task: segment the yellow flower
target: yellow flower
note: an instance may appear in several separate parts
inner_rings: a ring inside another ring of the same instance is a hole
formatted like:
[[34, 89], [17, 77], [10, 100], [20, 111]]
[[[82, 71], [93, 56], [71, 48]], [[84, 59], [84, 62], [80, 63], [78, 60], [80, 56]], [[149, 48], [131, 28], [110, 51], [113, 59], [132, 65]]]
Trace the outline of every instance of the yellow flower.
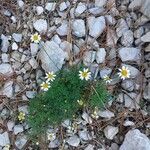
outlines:
[[103, 78], [106, 83], [110, 83], [112, 80], [113, 79], [109, 79], [111, 78], [107, 75], [106, 74]]
[[3, 150], [10, 150], [10, 145], [8, 144], [4, 146]]
[[19, 112], [18, 119], [18, 120], [22, 122], [23, 121], [25, 120], [25, 113], [23, 112]]
[[54, 71], [46, 73], [46, 77], [44, 77], [48, 80], [46, 81], [51, 81], [55, 80], [56, 75], [52, 72]]
[[77, 101], [80, 106], [83, 106], [84, 103], [82, 99], [78, 100]]
[[129, 71], [128, 67], [122, 66], [122, 68], [118, 70], [120, 71], [118, 74], [120, 78], [121, 76], [121, 80], [122, 78], [123, 80], [130, 77], [130, 69]]
[[56, 134], [54, 133], [47, 133], [47, 137], [49, 141], [52, 141], [56, 139]]
[[91, 114], [92, 118], [97, 119], [99, 118], [98, 112], [98, 108], [96, 107], [93, 113]]
[[47, 80], [45, 83], [44, 81], [41, 85], [41, 89], [44, 91], [46, 91], [50, 88], [50, 84]]
[[31, 41], [35, 43], [39, 43], [41, 39], [41, 36], [37, 33], [33, 34], [31, 37]]
[[91, 78], [91, 72], [89, 72], [89, 70], [84, 68], [83, 71], [79, 71], [79, 76], [81, 80], [85, 80], [83, 79], [88, 80]]

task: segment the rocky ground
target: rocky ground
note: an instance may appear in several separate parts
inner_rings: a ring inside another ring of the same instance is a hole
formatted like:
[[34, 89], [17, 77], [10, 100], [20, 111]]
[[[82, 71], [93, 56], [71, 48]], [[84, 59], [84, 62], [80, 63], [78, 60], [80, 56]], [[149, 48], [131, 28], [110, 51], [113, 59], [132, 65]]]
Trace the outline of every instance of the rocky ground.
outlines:
[[[114, 98], [105, 105], [105, 109], [98, 112], [98, 119], [93, 119], [90, 112], [84, 111], [80, 118], [75, 119], [74, 122], [67, 120], [61, 125], [61, 129], [66, 132], [60, 132], [59, 129], [50, 129], [56, 135], [54, 139], [48, 142], [49, 149], [82, 150], [150, 150], [150, 80], [150, 0], [144, 0], [81, 0], [60, 1], [56, 3], [43, 0], [39, 1], [29, 1], [15, 0], [12, 4], [7, 1], [2, 0], [0, 6], [1, 10], [0, 24], [1, 22], [0, 31], [1, 42], [0, 55], [0, 149], [6, 149], [9, 144], [11, 150], [25, 150], [23, 149], [35, 150], [39, 147], [38, 142], [33, 142], [28, 138], [27, 133], [29, 129], [27, 122], [22, 123], [18, 121], [17, 116], [18, 112], [22, 111], [27, 115], [28, 101], [35, 96], [39, 89], [39, 85], [43, 79], [46, 72], [52, 70], [56, 72], [63, 67], [81, 62], [90, 67], [95, 76], [101, 78], [105, 75], [109, 75], [113, 81], [108, 85], [108, 89], [114, 94]], [[122, 81], [116, 77], [118, 70], [122, 66], [127, 66], [131, 73], [130, 78]], [[40, 44], [31, 43], [30, 37], [36, 32], [40, 33], [42, 39]], [[44, 148], [39, 149], [44, 150]]]

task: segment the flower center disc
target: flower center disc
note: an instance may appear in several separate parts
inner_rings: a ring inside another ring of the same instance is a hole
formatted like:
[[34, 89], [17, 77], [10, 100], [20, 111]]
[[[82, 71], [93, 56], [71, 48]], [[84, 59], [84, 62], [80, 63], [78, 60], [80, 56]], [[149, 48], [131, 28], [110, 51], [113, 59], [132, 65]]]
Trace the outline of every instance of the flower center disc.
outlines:
[[123, 76], [127, 76], [127, 70], [122, 70], [122, 74]]

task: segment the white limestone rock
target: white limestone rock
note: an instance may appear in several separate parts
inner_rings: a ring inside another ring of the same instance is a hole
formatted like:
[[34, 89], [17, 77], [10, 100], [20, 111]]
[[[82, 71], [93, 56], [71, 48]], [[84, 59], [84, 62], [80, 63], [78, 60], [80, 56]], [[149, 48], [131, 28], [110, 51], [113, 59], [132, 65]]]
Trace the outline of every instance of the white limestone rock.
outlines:
[[85, 24], [84, 20], [80, 19], [75, 19], [77, 20], [74, 20], [72, 24], [73, 34], [77, 36], [78, 37], [84, 37], [85, 35]]
[[0, 134], [0, 146], [2, 146], [2, 147], [6, 145], [9, 145], [10, 144], [10, 140], [9, 137], [8, 132], [3, 132], [5, 133]]
[[78, 136], [74, 135], [68, 139], [67, 142], [68, 144], [74, 147], [78, 147], [79, 143], [80, 145], [80, 140]]
[[114, 113], [108, 110], [103, 110], [105, 111], [99, 111], [98, 114], [100, 117], [110, 119], [115, 116]]
[[96, 61], [97, 63], [101, 63], [105, 62], [106, 52], [104, 48], [99, 48], [96, 54]]
[[80, 3], [82, 2], [78, 3], [77, 8], [75, 10], [75, 16], [77, 16], [77, 17], [81, 15], [87, 8], [85, 3]]
[[2, 63], [1, 65], [0, 63], [0, 73], [4, 75], [11, 75], [13, 72], [12, 66], [10, 64], [6, 63]]
[[141, 41], [146, 42], [150, 42], [150, 32], [147, 32], [146, 34], [141, 37]]
[[95, 6], [98, 7], [104, 7], [106, 5], [107, 1], [108, 0], [95, 0]]
[[2, 45], [1, 51], [3, 52], [7, 52], [8, 51], [9, 43], [10, 45], [9, 40], [10, 39], [6, 36], [2, 34], [1, 37], [2, 41], [1, 45]]
[[68, 33], [69, 29], [68, 25], [68, 21], [64, 20], [61, 25], [61, 26], [58, 27], [56, 31], [60, 36], [66, 36]]
[[119, 50], [119, 56], [123, 62], [130, 61], [131, 63], [131, 61], [135, 62], [139, 62], [141, 59], [141, 50], [137, 48], [129, 47], [124, 47], [120, 49]]
[[66, 55], [62, 49], [60, 48], [58, 44], [57, 44], [53, 41], [46, 41], [43, 45], [40, 51], [39, 52], [39, 59], [40, 59], [42, 63], [42, 67], [45, 71], [46, 72], [51, 72], [51, 71], [55, 72], [61, 69], [63, 64], [64, 64], [64, 62]]
[[51, 3], [46, 3], [45, 9], [49, 11], [54, 11], [56, 6], [56, 3], [50, 2]]
[[135, 130], [129, 130], [125, 136], [125, 138], [122, 145], [121, 145], [119, 150], [150, 150], [150, 141], [148, 137], [144, 134], [139, 131], [138, 129], [133, 129]]
[[43, 7], [41, 6], [37, 6], [36, 9], [37, 15], [41, 15], [44, 11]]
[[33, 26], [35, 29], [36, 30], [41, 33], [45, 33], [47, 31], [48, 25], [46, 20], [42, 19], [40, 19], [36, 20], [33, 24]]
[[107, 139], [112, 140], [113, 140], [113, 139], [115, 136], [119, 131], [118, 127], [116, 127], [108, 125], [104, 130], [104, 133]]
[[89, 35], [95, 38], [97, 38], [101, 35], [104, 30], [106, 26], [105, 20], [104, 16], [101, 16], [96, 18], [92, 16], [93, 17], [88, 17], [88, 23], [89, 31]]

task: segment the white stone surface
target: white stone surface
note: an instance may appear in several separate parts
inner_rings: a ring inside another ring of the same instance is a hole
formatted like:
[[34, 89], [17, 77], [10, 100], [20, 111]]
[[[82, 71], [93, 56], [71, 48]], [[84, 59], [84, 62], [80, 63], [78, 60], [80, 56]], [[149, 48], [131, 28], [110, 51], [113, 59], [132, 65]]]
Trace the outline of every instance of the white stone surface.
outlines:
[[46, 3], [45, 9], [49, 11], [54, 11], [56, 6], [56, 3], [51, 3], [53, 2], [49, 3]]
[[108, 110], [103, 110], [105, 111], [99, 111], [98, 114], [100, 117], [110, 119], [115, 116], [114, 113]]
[[96, 62], [99, 63], [103, 63], [105, 61], [106, 53], [105, 49], [103, 48], [99, 48], [96, 54]]
[[78, 3], [77, 8], [75, 10], [75, 15], [78, 16], [82, 14], [86, 9], [87, 8], [85, 3], [80, 3], [82, 2]]
[[0, 63], [0, 73], [4, 75], [11, 75], [13, 72], [13, 70], [10, 64], [6, 63], [2, 63], [1, 65]]
[[13, 94], [13, 81], [7, 81], [4, 85], [2, 93], [2, 95], [4, 95], [10, 98], [12, 98]]
[[88, 17], [88, 23], [89, 31], [89, 35], [90, 35], [95, 38], [97, 38], [101, 35], [104, 30], [106, 26], [105, 20], [104, 16], [98, 17], [96, 18], [92, 16], [90, 17]]
[[125, 136], [125, 137], [124, 141], [119, 150], [150, 150], [150, 141], [146, 135], [142, 133], [137, 129], [133, 129], [135, 130], [129, 130]]
[[150, 32], [147, 32], [146, 34], [141, 37], [141, 41], [146, 42], [150, 42]]
[[3, 132], [5, 133], [0, 134], [0, 146], [2, 146], [2, 147], [8, 144], [9, 146], [10, 142], [8, 132]]
[[70, 137], [67, 141], [68, 144], [74, 147], [77, 147], [79, 145], [80, 141], [81, 140], [77, 137], [79, 136], [73, 135], [75, 136]]
[[73, 34], [77, 36], [78, 37], [84, 37], [85, 35], [85, 24], [84, 20], [80, 19], [76, 19], [78, 20], [74, 20], [72, 24]]
[[46, 41], [46, 43], [42, 44], [42, 47], [39, 53], [39, 59], [41, 60], [42, 64], [42, 68], [47, 72], [51, 72], [51, 71], [55, 72], [61, 69], [63, 64], [64, 64], [64, 60], [66, 56], [64, 52], [59, 46], [58, 44], [57, 44], [53, 41]]
[[35, 29], [36, 30], [41, 33], [45, 33], [47, 31], [48, 25], [46, 20], [44, 19], [40, 19], [36, 20], [33, 24], [33, 25]]
[[41, 15], [44, 11], [43, 7], [41, 6], [37, 6], [36, 9], [37, 15]]
[[141, 50], [137, 48], [129, 47], [124, 47], [120, 49], [119, 50], [119, 56], [123, 62], [130, 61], [132, 61], [136, 62], [140, 61], [141, 57]]
[[112, 140], [114, 137], [119, 131], [118, 127], [116, 127], [108, 125], [104, 130], [104, 133], [107, 139]]

